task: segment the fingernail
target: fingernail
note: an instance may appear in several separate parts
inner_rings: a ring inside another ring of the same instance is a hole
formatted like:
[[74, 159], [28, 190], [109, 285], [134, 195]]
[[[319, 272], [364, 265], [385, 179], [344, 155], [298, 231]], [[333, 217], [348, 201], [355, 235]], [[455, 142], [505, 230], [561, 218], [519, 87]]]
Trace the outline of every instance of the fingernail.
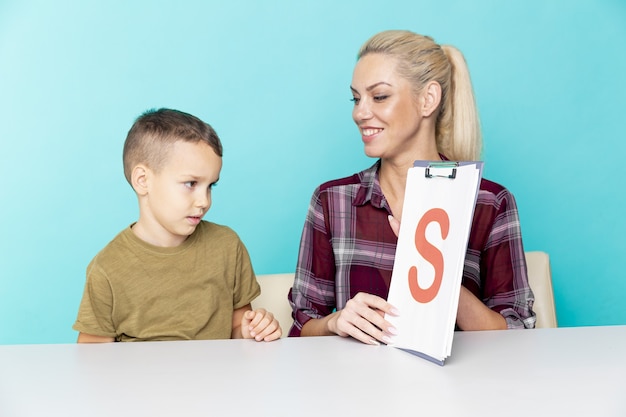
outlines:
[[386, 336], [383, 336], [382, 339], [385, 344], [390, 344], [392, 342], [390, 337]]
[[387, 329], [388, 333], [392, 334], [393, 335], [397, 335], [398, 333], [396, 328], [392, 327], [388, 327]]
[[250, 331], [250, 335], [253, 337], [255, 337], [256, 333], [254, 331]]
[[397, 308], [393, 307], [390, 309], [390, 313], [395, 316], [399, 316], [399, 310]]
[[372, 346], [373, 345], [379, 346], [381, 344], [376, 340], [372, 339], [371, 338], [369, 342]]

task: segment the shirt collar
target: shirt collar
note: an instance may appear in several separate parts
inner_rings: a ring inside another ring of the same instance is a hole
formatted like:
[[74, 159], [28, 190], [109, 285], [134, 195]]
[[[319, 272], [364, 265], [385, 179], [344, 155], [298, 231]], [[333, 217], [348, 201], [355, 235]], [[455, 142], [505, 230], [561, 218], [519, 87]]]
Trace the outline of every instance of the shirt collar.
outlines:
[[[379, 172], [381, 163], [380, 158], [369, 168], [359, 173], [360, 183], [360, 187], [353, 201], [353, 206], [361, 206], [370, 203], [377, 208], [382, 208], [386, 206], [386, 201], [382, 192], [379, 180]], [[448, 161], [448, 158], [444, 155], [439, 153], [441, 160]]]
[[353, 201], [353, 206], [361, 206], [370, 203], [377, 208], [383, 208], [385, 200], [380, 186], [379, 179], [380, 160], [379, 160], [369, 168], [359, 173], [360, 185], [359, 189]]

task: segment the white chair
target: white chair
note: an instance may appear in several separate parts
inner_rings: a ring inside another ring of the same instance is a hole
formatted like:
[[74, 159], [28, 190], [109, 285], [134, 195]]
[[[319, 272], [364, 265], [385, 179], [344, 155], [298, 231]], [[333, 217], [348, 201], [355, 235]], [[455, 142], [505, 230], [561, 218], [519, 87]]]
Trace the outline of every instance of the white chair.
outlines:
[[285, 273], [283, 274], [277, 274], [257, 275], [257, 280], [261, 288], [261, 294], [251, 303], [253, 309], [258, 308], [263, 308], [273, 313], [280, 324], [283, 332], [282, 337], [286, 337], [293, 323], [292, 314], [292, 310], [287, 298], [289, 290], [292, 286], [294, 281], [294, 273]]
[[535, 300], [533, 309], [537, 316], [536, 328], [552, 328], [557, 327], [557, 322], [553, 290], [551, 278], [551, 273], [549, 256], [547, 253], [539, 251], [531, 251], [525, 253], [527, 265], [529, 284], [535, 296]]

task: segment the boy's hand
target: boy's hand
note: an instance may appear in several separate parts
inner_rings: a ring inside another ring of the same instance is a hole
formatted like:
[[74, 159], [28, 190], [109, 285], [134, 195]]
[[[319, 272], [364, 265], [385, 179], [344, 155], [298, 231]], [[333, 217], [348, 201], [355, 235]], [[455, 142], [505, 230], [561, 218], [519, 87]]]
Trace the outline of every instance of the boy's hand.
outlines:
[[272, 341], [280, 338], [282, 334], [282, 330], [278, 321], [274, 317], [272, 313], [262, 309], [258, 309], [256, 310], [250, 310], [245, 312], [241, 321], [241, 332], [244, 339], [248, 339], [253, 338], [257, 341]]

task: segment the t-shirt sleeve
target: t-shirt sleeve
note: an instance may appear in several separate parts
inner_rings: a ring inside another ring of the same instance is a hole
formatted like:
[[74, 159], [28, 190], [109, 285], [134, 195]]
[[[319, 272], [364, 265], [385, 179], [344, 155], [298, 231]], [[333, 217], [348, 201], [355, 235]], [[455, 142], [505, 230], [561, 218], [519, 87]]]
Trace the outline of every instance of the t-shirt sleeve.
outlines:
[[259, 296], [261, 291], [252, 266], [249, 254], [245, 246], [241, 240], [238, 240], [236, 250], [237, 250], [236, 259], [236, 269], [235, 286], [233, 294], [233, 309], [237, 309], [251, 303], [252, 300]]
[[113, 298], [111, 288], [109, 282], [98, 267], [96, 259], [94, 259], [87, 268], [87, 277], [82, 299], [80, 305], [77, 319], [73, 325], [73, 329], [83, 333], [100, 336], [111, 337], [117, 336], [112, 318]]

